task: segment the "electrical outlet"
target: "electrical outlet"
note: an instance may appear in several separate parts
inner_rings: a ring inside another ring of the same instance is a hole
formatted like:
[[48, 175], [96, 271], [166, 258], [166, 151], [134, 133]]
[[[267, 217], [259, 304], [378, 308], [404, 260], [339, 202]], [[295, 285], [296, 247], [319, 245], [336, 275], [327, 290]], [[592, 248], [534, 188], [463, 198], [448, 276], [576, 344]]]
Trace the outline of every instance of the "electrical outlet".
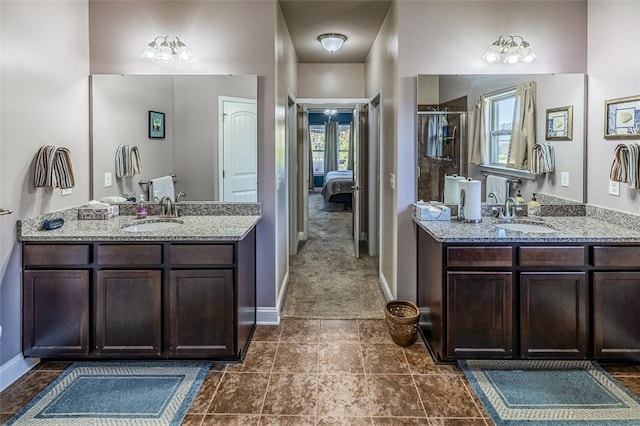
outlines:
[[569, 187], [569, 173], [567, 172], [561, 172], [561, 186], [564, 187]]
[[72, 193], [72, 189], [70, 188], [64, 188], [66, 189], [61, 189], [61, 195], [63, 196], [70, 195]]
[[609, 181], [609, 187], [608, 191], [609, 195], [618, 196], [620, 196], [620, 183], [616, 181]]
[[104, 177], [104, 187], [111, 187], [112, 185], [112, 173], [110, 172], [105, 172]]

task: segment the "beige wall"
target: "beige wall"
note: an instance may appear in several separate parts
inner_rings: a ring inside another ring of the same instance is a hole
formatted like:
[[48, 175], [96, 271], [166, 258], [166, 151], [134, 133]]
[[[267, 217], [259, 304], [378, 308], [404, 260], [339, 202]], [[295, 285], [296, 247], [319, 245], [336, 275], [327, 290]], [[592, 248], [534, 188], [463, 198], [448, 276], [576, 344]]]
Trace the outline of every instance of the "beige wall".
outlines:
[[637, 29], [637, 17], [640, 13], [640, 1], [626, 1], [612, 2], [604, 0], [589, 0], [588, 5], [588, 59], [588, 140], [587, 165], [588, 176], [587, 187], [587, 201], [592, 204], [609, 207], [627, 212], [640, 213], [640, 191], [628, 188], [627, 184], [620, 183], [620, 197], [608, 195], [608, 181], [614, 150], [618, 143], [638, 143], [638, 140], [621, 141], [604, 139], [604, 105], [606, 100], [640, 95], [640, 82], [638, 78], [640, 67], [637, 44], [633, 37], [621, 36], [631, 34]]
[[326, 98], [363, 98], [365, 94], [364, 89], [365, 85], [364, 81], [365, 65], [356, 63], [298, 63], [299, 83], [299, 92], [298, 97], [307, 99]]
[[366, 97], [370, 98], [379, 93], [381, 97], [380, 132], [380, 237], [379, 253], [380, 261], [380, 277], [388, 297], [395, 296], [397, 292], [396, 279], [396, 259], [397, 245], [396, 240], [397, 218], [396, 189], [391, 187], [389, 180], [391, 174], [397, 175], [396, 163], [397, 105], [397, 87], [398, 37], [398, 3], [393, 3], [381, 28], [373, 44], [366, 62]]
[[[282, 208], [276, 185], [276, 155], [284, 155], [276, 152], [275, 136], [276, 132], [276, 60], [274, 41], [276, 37], [277, 2], [271, 0], [196, 2], [172, 1], [153, 2], [132, 0], [128, 1], [91, 1], [89, 10], [91, 65], [91, 73], [162, 74], [258, 74], [258, 201], [262, 203], [262, 219], [257, 228], [257, 277], [258, 307], [275, 307], [276, 253], [284, 250], [276, 241], [276, 222]], [[177, 35], [188, 45], [194, 54], [194, 60], [188, 63], [156, 64], [141, 60], [139, 56], [145, 45], [159, 34]]]
[[[19, 246], [16, 241], [16, 220], [77, 205], [88, 200], [89, 194], [88, 89], [89, 59], [87, 1], [41, 1], [0, 1], [0, 33], [2, 57], [0, 72], [0, 120], [1, 124], [0, 143], [0, 207], [13, 210], [14, 214], [0, 217], [0, 323], [2, 330], [0, 345], [0, 370], [21, 355], [21, 259]], [[60, 189], [34, 188], [33, 183], [33, 160], [41, 145], [63, 146], [70, 149], [73, 162], [76, 185], [69, 196], [61, 196]]]

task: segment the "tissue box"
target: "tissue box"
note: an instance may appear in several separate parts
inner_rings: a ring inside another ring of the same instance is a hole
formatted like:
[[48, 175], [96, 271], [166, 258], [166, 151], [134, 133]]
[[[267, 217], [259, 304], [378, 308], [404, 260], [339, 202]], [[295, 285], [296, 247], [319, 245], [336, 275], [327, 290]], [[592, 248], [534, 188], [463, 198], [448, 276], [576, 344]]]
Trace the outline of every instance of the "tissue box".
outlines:
[[417, 202], [413, 204], [414, 208], [414, 217], [420, 220], [425, 221], [449, 221], [451, 217], [450, 208], [443, 204], [438, 202]]
[[107, 208], [102, 208], [82, 207], [78, 208], [78, 220], [106, 220], [114, 218], [119, 216], [119, 206], [115, 205], [112, 205]]

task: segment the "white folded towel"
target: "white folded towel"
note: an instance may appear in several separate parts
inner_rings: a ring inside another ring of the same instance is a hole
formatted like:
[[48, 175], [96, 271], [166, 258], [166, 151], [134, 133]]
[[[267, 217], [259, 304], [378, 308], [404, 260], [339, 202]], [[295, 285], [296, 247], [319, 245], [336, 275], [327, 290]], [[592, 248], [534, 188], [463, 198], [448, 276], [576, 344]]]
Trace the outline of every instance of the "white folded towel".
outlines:
[[[504, 203], [506, 200], [508, 192], [508, 179], [503, 177], [492, 175], [488, 175], [486, 181], [486, 202], [491, 204], [500, 203]], [[489, 197], [490, 192], [496, 195], [498, 199], [497, 200]]]
[[90, 200], [84, 207], [94, 209], [109, 209], [110, 205], [107, 203], [102, 202], [94, 200]]
[[167, 176], [151, 179], [151, 184], [149, 188], [149, 200], [159, 200], [165, 196], [169, 197], [172, 201], [175, 199], [175, 195], [174, 186], [173, 176], [169, 175]]

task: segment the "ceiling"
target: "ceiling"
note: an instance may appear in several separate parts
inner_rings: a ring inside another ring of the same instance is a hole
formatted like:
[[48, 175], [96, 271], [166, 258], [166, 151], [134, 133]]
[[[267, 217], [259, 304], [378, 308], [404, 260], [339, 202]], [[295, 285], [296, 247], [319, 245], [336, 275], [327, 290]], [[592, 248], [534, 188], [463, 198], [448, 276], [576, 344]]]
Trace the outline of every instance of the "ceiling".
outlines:
[[[392, 0], [279, 0], [280, 6], [289, 31], [300, 63], [364, 63], [370, 49], [391, 5]], [[340, 51], [332, 53], [326, 52], [321, 46], [317, 38], [322, 33], [340, 33], [347, 36], [347, 40]]]

